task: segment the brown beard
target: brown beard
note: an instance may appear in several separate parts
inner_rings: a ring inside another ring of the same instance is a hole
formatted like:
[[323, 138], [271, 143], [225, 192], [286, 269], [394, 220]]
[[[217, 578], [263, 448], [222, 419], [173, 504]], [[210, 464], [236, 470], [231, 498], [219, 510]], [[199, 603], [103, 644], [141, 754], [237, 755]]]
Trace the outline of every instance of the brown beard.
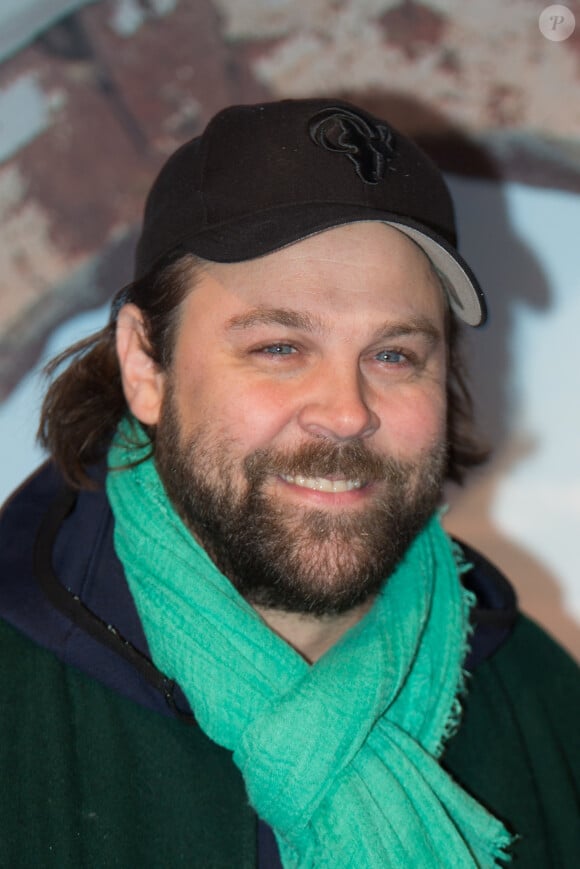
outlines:
[[[177, 512], [223, 574], [249, 603], [264, 608], [319, 616], [343, 613], [361, 604], [378, 591], [439, 504], [446, 465], [446, 444], [439, 443], [413, 463], [377, 456], [360, 440], [339, 445], [327, 440], [316, 440], [286, 454], [263, 448], [247, 456], [241, 469], [245, 482], [236, 482], [241, 470], [226, 440], [218, 441], [202, 427], [186, 436], [181, 430], [173, 393], [169, 386], [155, 439], [155, 458], [160, 477]], [[282, 502], [267, 491], [268, 481], [281, 474], [314, 477], [335, 476], [372, 482], [377, 490], [368, 507], [341, 511], [306, 508]]]

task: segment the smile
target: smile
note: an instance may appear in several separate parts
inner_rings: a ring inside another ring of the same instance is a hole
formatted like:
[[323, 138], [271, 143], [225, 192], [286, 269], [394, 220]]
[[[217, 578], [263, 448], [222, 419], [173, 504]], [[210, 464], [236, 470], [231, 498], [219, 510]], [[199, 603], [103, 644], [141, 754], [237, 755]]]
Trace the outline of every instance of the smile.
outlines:
[[363, 481], [355, 480], [338, 479], [334, 480], [322, 477], [316, 477], [310, 478], [299, 475], [295, 476], [285, 475], [280, 476], [286, 482], [304, 488], [322, 492], [335, 493], [341, 493], [359, 489], [365, 485]]

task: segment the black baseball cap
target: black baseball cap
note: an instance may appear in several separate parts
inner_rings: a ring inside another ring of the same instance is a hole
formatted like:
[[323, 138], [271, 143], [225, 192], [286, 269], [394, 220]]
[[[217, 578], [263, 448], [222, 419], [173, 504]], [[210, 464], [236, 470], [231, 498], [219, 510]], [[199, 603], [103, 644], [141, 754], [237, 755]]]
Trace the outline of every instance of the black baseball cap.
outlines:
[[451, 308], [465, 322], [476, 327], [486, 320], [485, 298], [475, 276], [458, 252], [453, 205], [446, 183], [437, 167], [417, 145], [386, 122], [347, 102], [330, 99], [303, 99], [228, 107], [215, 115], [202, 134], [179, 148], [163, 166], [147, 198], [141, 235], [136, 249], [135, 280], [186, 251], [216, 263], [238, 262], [257, 258], [329, 228], [356, 221], [376, 220], [392, 225], [414, 240], [427, 254], [446, 287]]

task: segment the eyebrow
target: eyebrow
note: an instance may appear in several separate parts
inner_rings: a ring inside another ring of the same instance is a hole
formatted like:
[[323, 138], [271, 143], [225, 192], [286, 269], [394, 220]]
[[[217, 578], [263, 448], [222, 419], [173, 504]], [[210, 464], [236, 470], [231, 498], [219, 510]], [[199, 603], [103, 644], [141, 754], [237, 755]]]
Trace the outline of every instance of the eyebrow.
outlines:
[[227, 321], [226, 330], [240, 330], [249, 329], [258, 325], [280, 325], [301, 330], [307, 332], [324, 332], [322, 320], [316, 317], [290, 309], [262, 307], [257, 307], [251, 309], [243, 314], [234, 316]]
[[419, 315], [402, 322], [389, 322], [375, 331], [372, 340], [391, 339], [399, 337], [404, 337], [416, 335], [425, 339], [433, 345], [441, 339], [442, 335], [442, 330], [438, 329], [429, 318]]
[[[226, 322], [226, 331], [241, 331], [261, 325], [279, 325], [310, 333], [324, 334], [327, 330], [322, 318], [290, 309], [262, 306], [253, 308], [242, 314], [234, 316]], [[404, 321], [388, 322], [379, 327], [372, 336], [371, 341], [381, 340], [416, 335], [426, 338], [432, 345], [441, 339], [441, 332], [430, 319], [424, 316], [416, 315]]]

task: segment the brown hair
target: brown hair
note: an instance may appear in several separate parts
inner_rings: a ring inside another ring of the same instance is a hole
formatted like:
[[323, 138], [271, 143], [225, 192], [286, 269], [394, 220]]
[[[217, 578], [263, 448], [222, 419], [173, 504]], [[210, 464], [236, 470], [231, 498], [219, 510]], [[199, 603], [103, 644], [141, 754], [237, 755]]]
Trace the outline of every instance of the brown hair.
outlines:
[[489, 458], [490, 450], [475, 433], [473, 401], [469, 387], [463, 355], [462, 340], [462, 325], [452, 311], [447, 307], [447, 333], [448, 355], [447, 390], [447, 437], [448, 447], [446, 475], [448, 480], [462, 484], [467, 471], [482, 464]]
[[[73, 345], [50, 362], [46, 370], [50, 377], [65, 363], [70, 363], [53, 381], [49, 387], [43, 403], [38, 435], [41, 445], [47, 449], [67, 482], [75, 488], [90, 487], [91, 483], [86, 468], [104, 455], [113, 432], [128, 409], [122, 387], [115, 340], [117, 312], [124, 303], [132, 302], [140, 308], [144, 316], [148, 354], [163, 370], [167, 370], [171, 364], [180, 307], [203, 267], [204, 261], [187, 254], [124, 288], [114, 299], [111, 318], [107, 326], [88, 338]], [[460, 326], [454, 314], [448, 308], [447, 333], [449, 361], [447, 389], [448, 479], [461, 483], [467, 470], [484, 462], [489, 452], [478, 443], [473, 433], [473, 404], [466, 380], [460, 347]]]
[[66, 349], [49, 363], [45, 370], [48, 377], [53, 377], [65, 363], [70, 363], [50, 384], [42, 406], [38, 435], [39, 441], [49, 452], [68, 484], [76, 488], [91, 487], [91, 482], [85, 468], [101, 459], [119, 422], [128, 410], [123, 390], [116, 348], [117, 314], [124, 303], [133, 302], [143, 311], [148, 354], [164, 371], [170, 366], [180, 305], [192, 287], [203, 262], [191, 255], [186, 255], [124, 287], [114, 299], [109, 323], [103, 329]]

